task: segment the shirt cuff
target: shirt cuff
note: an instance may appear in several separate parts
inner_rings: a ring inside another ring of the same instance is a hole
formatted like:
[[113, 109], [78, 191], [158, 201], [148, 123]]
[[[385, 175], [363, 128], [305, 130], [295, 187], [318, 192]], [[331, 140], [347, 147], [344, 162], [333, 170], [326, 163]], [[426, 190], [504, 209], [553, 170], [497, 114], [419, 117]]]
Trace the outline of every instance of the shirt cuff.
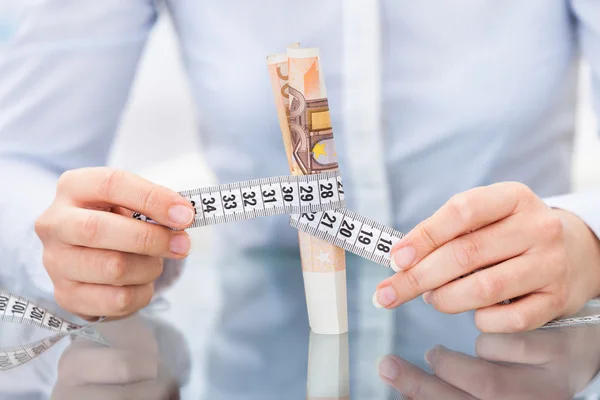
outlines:
[[543, 199], [548, 206], [564, 210], [570, 212], [583, 220], [596, 236], [596, 237], [600, 239], [600, 190], [592, 190], [590, 191], [577, 193], [573, 193], [545, 198]]

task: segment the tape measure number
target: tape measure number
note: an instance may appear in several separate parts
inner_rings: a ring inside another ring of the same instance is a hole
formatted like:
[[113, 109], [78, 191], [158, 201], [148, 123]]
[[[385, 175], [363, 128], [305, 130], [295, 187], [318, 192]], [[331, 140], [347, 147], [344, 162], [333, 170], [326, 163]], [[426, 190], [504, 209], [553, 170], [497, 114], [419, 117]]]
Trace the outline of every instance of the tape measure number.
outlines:
[[381, 224], [347, 209], [338, 209], [313, 213], [293, 214], [290, 219], [290, 224], [297, 229], [326, 241], [378, 264], [391, 268], [390, 257], [390, 252], [394, 244], [402, 238], [404, 234], [390, 227]]
[[105, 318], [101, 318], [93, 323], [85, 325], [74, 324], [49, 312], [43, 308], [24, 298], [5, 291], [0, 291], [0, 322], [10, 322], [31, 325], [54, 332], [53, 336], [25, 345], [4, 348], [0, 349], [0, 371], [11, 369], [33, 359], [47, 350], [63, 338], [69, 335], [79, 335], [102, 344], [107, 345], [106, 341], [91, 327]]
[[[338, 170], [324, 173], [305, 176], [284, 176], [259, 179], [183, 191], [179, 193], [194, 205], [196, 215], [191, 228], [274, 215], [283, 214], [308, 213], [341, 208], [345, 206], [343, 187]], [[135, 212], [133, 217], [146, 222], [154, 222], [151, 218]]]

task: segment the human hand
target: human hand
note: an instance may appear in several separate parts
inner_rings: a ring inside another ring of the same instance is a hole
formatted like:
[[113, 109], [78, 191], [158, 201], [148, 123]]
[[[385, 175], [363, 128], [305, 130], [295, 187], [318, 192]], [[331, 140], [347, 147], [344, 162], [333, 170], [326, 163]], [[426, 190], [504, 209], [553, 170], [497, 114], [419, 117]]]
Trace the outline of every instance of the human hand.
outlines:
[[[177, 259], [185, 257], [190, 249], [190, 239], [185, 232], [166, 228], [184, 229], [192, 223], [194, 216], [194, 208], [187, 200], [172, 190], [154, 184], [130, 173], [107, 168], [85, 168], [65, 172], [59, 180], [54, 203], [36, 220], [35, 229], [44, 246], [43, 263], [54, 285], [54, 294], [57, 302], [62, 308], [86, 318], [98, 316], [119, 317], [130, 314], [144, 307], [151, 301], [154, 291], [154, 282], [161, 274], [163, 267], [163, 257]], [[164, 226], [144, 222], [131, 218], [133, 210], [146, 215]]]
[[546, 399], [572, 399], [576, 393], [585, 388], [597, 373], [600, 362], [600, 347], [597, 339], [600, 332], [600, 325], [575, 328], [544, 330], [514, 334], [483, 334], [477, 339], [476, 350], [478, 357], [474, 357], [458, 352], [452, 351], [442, 346], [436, 346], [424, 355], [434, 374], [430, 375], [418, 367], [394, 355], [387, 355], [378, 366], [381, 378], [403, 394], [414, 400], [423, 399], [503, 399], [507, 398]]
[[[475, 323], [480, 330], [487, 332], [514, 332], [534, 329], [555, 318], [575, 313], [584, 306], [586, 301], [600, 294], [600, 242], [582, 220], [568, 212], [550, 208], [525, 185], [511, 181], [473, 189], [455, 196], [398, 242], [391, 251], [398, 272], [378, 285], [373, 301], [376, 306], [394, 308], [422, 294], [424, 301], [444, 313], [458, 313], [475, 309]], [[498, 304], [508, 299], [515, 299], [511, 304]]]

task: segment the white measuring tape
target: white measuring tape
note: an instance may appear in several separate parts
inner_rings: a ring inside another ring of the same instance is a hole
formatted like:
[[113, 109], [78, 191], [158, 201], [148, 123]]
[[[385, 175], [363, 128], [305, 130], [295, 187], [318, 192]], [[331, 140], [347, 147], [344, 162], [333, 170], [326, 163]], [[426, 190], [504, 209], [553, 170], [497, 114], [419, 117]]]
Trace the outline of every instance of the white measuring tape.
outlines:
[[83, 325], [74, 324], [49, 312], [43, 308], [24, 298], [5, 291], [0, 291], [0, 322], [10, 322], [31, 325], [51, 331], [56, 333], [47, 338], [24, 345], [12, 347], [7, 347], [0, 349], [0, 371], [8, 370], [23, 364], [42, 354], [64, 337], [70, 335], [77, 335], [105, 345], [109, 345], [93, 327], [97, 323], [102, 322], [104, 316], [91, 324]]
[[[281, 214], [290, 214], [290, 223], [293, 227], [381, 265], [390, 268], [390, 253], [392, 246], [402, 238], [404, 234], [345, 208], [343, 184], [338, 170], [323, 173], [303, 176], [285, 176], [252, 180], [179, 192], [195, 207], [196, 215], [191, 228]], [[104, 345], [109, 345], [92, 326], [104, 320], [104, 316], [91, 324], [83, 325], [73, 324], [49, 312], [26, 299], [4, 291], [0, 291], [0, 322], [12, 322], [32, 325], [55, 332], [53, 336], [25, 345], [8, 348], [0, 348], [0, 370], [7, 370], [23, 364], [42, 354], [61, 339], [70, 335], [84, 337]], [[568, 318], [551, 321], [543, 328], [600, 323], [600, 314], [591, 316]], [[132, 218], [151, 223], [157, 223], [141, 213], [134, 213]], [[590, 302], [590, 305], [599, 306], [598, 302]]]
[[[261, 179], [183, 191], [179, 193], [191, 202], [197, 214], [191, 227], [198, 227], [280, 214], [290, 214], [290, 224], [297, 229], [317, 237], [369, 260], [390, 268], [390, 253], [392, 246], [402, 238], [405, 234], [344, 208], [345, 204], [343, 184], [338, 170], [323, 173], [303, 176], [285, 176]], [[155, 223], [151, 219], [136, 212], [133, 217], [143, 221]]]

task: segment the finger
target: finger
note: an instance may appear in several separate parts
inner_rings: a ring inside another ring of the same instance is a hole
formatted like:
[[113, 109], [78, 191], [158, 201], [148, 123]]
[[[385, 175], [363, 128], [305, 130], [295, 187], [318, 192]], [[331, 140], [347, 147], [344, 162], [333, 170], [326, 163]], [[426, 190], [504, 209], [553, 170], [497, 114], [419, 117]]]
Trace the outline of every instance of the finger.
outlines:
[[418, 225], [394, 246], [391, 251], [392, 266], [396, 272], [407, 269], [415, 265], [433, 251], [453, 239], [471, 231], [476, 230], [514, 214], [519, 208], [520, 201], [536, 197], [526, 186], [519, 183], [509, 182], [505, 182], [483, 187], [479, 187], [454, 196], [429, 218]]
[[58, 222], [63, 226], [58, 230], [59, 237], [63, 242], [78, 246], [127, 252], [157, 257], [180, 258], [185, 257], [189, 251], [191, 246], [189, 236], [184, 231], [174, 231], [165, 227], [128, 218], [108, 212], [76, 208], [69, 208], [62, 217], [62, 221]]
[[400, 272], [388, 278], [378, 285], [375, 297], [379, 305], [388, 308], [392, 308], [404, 303], [424, 293], [441, 287], [459, 277], [479, 269], [519, 255], [528, 250], [533, 244], [534, 238], [528, 232], [528, 228], [519, 216], [513, 216], [453, 240], [430, 254], [415, 266], [408, 270]]
[[98, 205], [99, 203], [111, 206], [115, 205], [124, 207], [141, 213], [164, 225], [177, 229], [183, 229], [191, 224], [195, 214], [194, 209], [189, 201], [174, 191], [146, 180], [128, 172], [102, 167], [97, 168], [86, 168], [68, 171], [61, 176], [58, 187], [59, 192], [67, 195], [78, 204]]
[[104, 347], [73, 348], [68, 347], [62, 355], [58, 364], [58, 372], [63, 382], [73, 386], [88, 384], [124, 385], [145, 380], [155, 379], [158, 372], [158, 360], [152, 356], [127, 350]]
[[[68, 280], [85, 283], [108, 284], [116, 286], [135, 285], [153, 282], [161, 275], [163, 268], [163, 258], [102, 249], [97, 249], [74, 246], [70, 246], [59, 251], [55, 256], [60, 264], [60, 274]], [[56, 265], [46, 268], [55, 269]]]
[[425, 357], [437, 377], [451, 385], [479, 399], [500, 399], [511, 398], [510, 395], [516, 393], [522, 393], [522, 387], [518, 384], [522, 381], [523, 369], [519, 367], [495, 365], [479, 358], [472, 357], [462, 353], [449, 350], [442, 346], [436, 346], [426, 353]]
[[64, 309], [77, 315], [88, 317], [96, 317], [100, 316], [115, 317], [122, 317], [131, 314], [148, 305], [152, 299], [153, 293], [153, 284], [124, 286], [116, 287], [118, 286], [101, 285], [72, 282], [67, 281], [56, 284], [54, 293], [57, 303]]
[[531, 294], [516, 300], [509, 304], [504, 305], [493, 305], [489, 307], [478, 309], [475, 313], [475, 324], [482, 332], [509, 333], [526, 331], [536, 329], [554, 318], [558, 317], [562, 306], [559, 299], [553, 294], [539, 292]]
[[453, 281], [438, 288], [424, 295], [424, 300], [439, 311], [453, 314], [475, 309], [483, 308], [494, 305], [503, 301], [513, 299], [533, 292], [545, 286], [551, 278], [550, 274], [546, 274], [543, 266], [539, 264], [539, 257], [532, 254], [525, 255], [511, 259], [486, 269], [482, 269], [468, 276]]
[[472, 399], [471, 396], [455, 388], [433, 375], [430, 375], [420, 368], [394, 355], [388, 355], [380, 362], [378, 367], [380, 376], [383, 380], [400, 392], [403, 395], [415, 400], [426, 399], [438, 399], [459, 400]]
[[535, 365], [540, 365], [545, 364], [555, 359], [558, 353], [562, 352], [568, 338], [564, 330], [537, 330], [528, 332], [505, 334], [500, 333], [496, 334], [485, 333], [479, 336], [476, 341], [476, 352], [479, 357], [491, 361], [517, 363]]

